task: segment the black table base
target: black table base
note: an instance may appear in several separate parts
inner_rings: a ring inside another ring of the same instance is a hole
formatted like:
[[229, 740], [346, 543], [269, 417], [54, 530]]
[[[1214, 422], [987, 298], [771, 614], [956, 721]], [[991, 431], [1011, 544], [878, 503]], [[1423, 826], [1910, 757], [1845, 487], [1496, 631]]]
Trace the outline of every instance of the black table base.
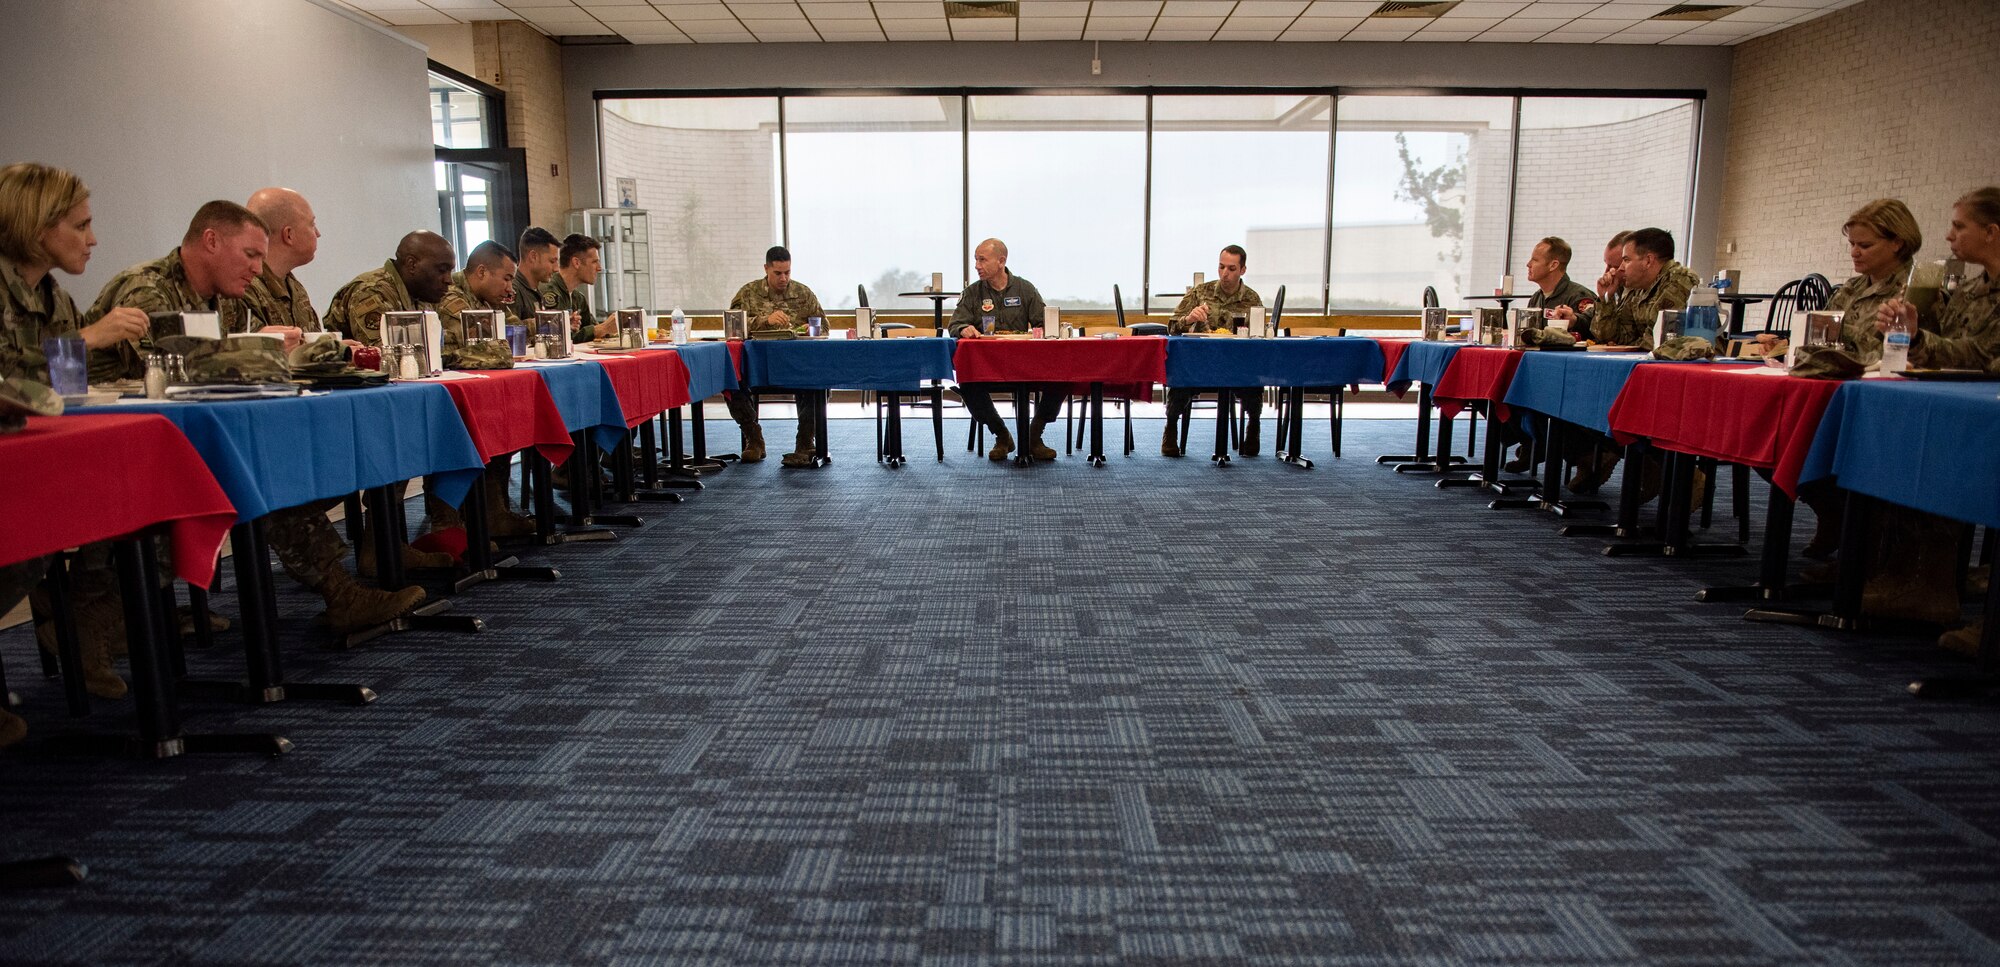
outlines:
[[[1397, 472], [1429, 472], [1435, 463], [1430, 448], [1433, 401], [1430, 385], [1419, 384], [1419, 414], [1417, 420], [1415, 445], [1416, 453], [1408, 455], [1381, 455], [1375, 460], [1379, 464], [1397, 464]], [[1437, 459], [1451, 463], [1464, 463], [1464, 458], [1448, 455], [1449, 447], [1441, 447], [1443, 454]]]
[[88, 876], [87, 867], [70, 857], [58, 855], [35, 859], [0, 863], [0, 891], [6, 891], [68, 887], [82, 883]]

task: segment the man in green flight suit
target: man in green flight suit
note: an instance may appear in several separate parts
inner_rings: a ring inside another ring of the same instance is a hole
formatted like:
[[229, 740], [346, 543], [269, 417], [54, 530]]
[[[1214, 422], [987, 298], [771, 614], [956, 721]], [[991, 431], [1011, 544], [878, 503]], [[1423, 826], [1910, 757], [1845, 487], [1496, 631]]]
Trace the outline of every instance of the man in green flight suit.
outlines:
[[[1250, 308], [1263, 306], [1259, 294], [1242, 281], [1247, 265], [1247, 252], [1241, 245], [1231, 244], [1222, 249], [1218, 257], [1217, 278], [1193, 287], [1186, 292], [1171, 316], [1170, 333], [1177, 335], [1193, 332], [1230, 331], [1234, 316], [1248, 316]], [[1179, 443], [1178, 423], [1188, 419], [1194, 392], [1191, 388], [1170, 387], [1168, 392], [1166, 429], [1162, 444], [1162, 455], [1173, 457], [1183, 456]], [[1248, 426], [1239, 451], [1246, 456], [1256, 456], [1259, 449], [1259, 429], [1263, 393], [1261, 388], [1241, 388], [1236, 394], [1248, 419]]]
[[[1028, 333], [1043, 320], [1045, 303], [1033, 283], [1007, 270], [1007, 246], [998, 238], [988, 238], [974, 249], [976, 280], [963, 291], [950, 320], [950, 335], [960, 339], [975, 339], [994, 333]], [[1015, 441], [993, 405], [991, 384], [959, 383], [957, 389], [969, 414], [993, 432], [995, 441], [987, 456], [994, 461], [1002, 461], [1015, 449]], [[1042, 442], [1042, 433], [1062, 403], [1068, 387], [1059, 384], [1041, 387], [1035, 394], [1031, 438], [1027, 443], [1029, 455], [1038, 460], [1054, 460], [1058, 454]], [[1027, 405], [1028, 400], [1015, 400], [1016, 406]]]
[[[744, 284], [734, 295], [728, 309], [745, 311], [748, 329], [754, 334], [761, 331], [788, 330], [795, 334], [805, 334], [808, 319], [825, 317], [819, 300], [809, 287], [791, 279], [792, 256], [784, 246], [773, 246], [767, 250], [763, 277]], [[755, 462], [764, 458], [766, 450], [753, 394], [731, 390], [726, 395], [729, 411], [743, 433], [742, 462]], [[804, 394], [797, 400], [798, 422], [794, 450], [781, 459], [783, 467], [813, 467], [820, 400], [816, 394]]]
[[595, 283], [603, 269], [599, 241], [589, 236], [574, 233], [567, 236], [560, 245], [558, 268], [542, 285], [539, 294], [539, 306], [543, 309], [561, 309], [571, 312], [572, 328], [572, 342], [579, 344], [615, 334], [617, 330], [616, 318], [596, 322], [586, 294], [580, 290], [583, 286]]

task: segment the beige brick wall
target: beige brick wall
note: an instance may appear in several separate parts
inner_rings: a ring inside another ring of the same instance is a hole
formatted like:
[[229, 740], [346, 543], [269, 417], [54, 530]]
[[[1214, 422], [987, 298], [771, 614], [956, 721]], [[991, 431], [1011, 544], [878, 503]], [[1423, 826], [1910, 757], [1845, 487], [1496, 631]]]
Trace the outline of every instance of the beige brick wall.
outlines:
[[2000, 4], [1993, 0], [1869, 0], [1736, 48], [1717, 265], [1743, 269], [1745, 289], [1764, 291], [1808, 272], [1820, 272], [1838, 283], [1852, 273], [1839, 227], [1856, 207], [1875, 197], [1898, 197], [1910, 205], [1926, 236], [1921, 258], [1944, 258], [1950, 203], [1967, 190], [2000, 181], [2000, 139], [1993, 122], [2000, 117], [2000, 76], [1994, 65], [2000, 50]]
[[479, 79], [502, 89], [507, 95], [507, 130], [510, 147], [525, 149], [528, 174], [529, 209], [532, 222], [562, 236], [571, 195], [560, 49], [552, 40], [520, 21], [482, 21], [474, 24], [473, 51]]

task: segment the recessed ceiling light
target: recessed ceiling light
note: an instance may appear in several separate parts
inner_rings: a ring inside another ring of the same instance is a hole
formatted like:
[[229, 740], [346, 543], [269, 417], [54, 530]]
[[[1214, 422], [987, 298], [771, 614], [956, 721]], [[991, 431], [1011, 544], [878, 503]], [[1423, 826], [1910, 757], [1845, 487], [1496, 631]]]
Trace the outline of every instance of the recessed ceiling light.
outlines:
[[1018, 3], [1013, 0], [946, 0], [944, 6], [947, 19], [960, 20], [985, 19], [1018, 19]]
[[1646, 19], [1657, 21], [1685, 22], [1690, 21], [1702, 22], [1718, 20], [1743, 8], [1741, 5], [1678, 4]]
[[1409, 18], [1432, 19], [1437, 18], [1457, 5], [1459, 0], [1391, 0], [1383, 3], [1369, 16], [1383, 18]]

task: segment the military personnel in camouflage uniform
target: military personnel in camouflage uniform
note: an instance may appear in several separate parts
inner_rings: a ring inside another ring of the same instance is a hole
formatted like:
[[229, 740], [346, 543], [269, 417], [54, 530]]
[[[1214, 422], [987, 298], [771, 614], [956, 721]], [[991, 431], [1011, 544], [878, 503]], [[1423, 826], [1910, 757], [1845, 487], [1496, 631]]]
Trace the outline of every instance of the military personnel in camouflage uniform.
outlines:
[[[1027, 333], [1044, 321], [1045, 304], [1035, 285], [1007, 270], [1008, 249], [1000, 239], [988, 238], [974, 249], [976, 280], [961, 293], [948, 327], [952, 336], [962, 339], [979, 339], [983, 329], [996, 333]], [[991, 400], [991, 385], [958, 383], [957, 390], [970, 414], [994, 433], [995, 441], [987, 456], [999, 462], [1015, 449], [1015, 441]], [[1067, 393], [1067, 385], [1042, 386], [1035, 394], [1031, 440], [1027, 441], [1028, 451], [1037, 460], [1054, 460], [1057, 453], [1041, 441], [1043, 430], [1054, 417]], [[1016, 406], [1026, 405], [1026, 401], [1015, 400]]]
[[1914, 307], [1898, 298], [1878, 310], [1877, 329], [1887, 329], [1891, 319], [1899, 316], [1914, 334], [1909, 358], [1912, 365], [1930, 368], [1989, 368], [2000, 358], [2000, 187], [1986, 187], [1967, 194], [1955, 204], [1947, 240], [1954, 257], [1983, 267], [1982, 275], [1941, 292], [1920, 320]]
[[344, 285], [335, 295], [324, 318], [325, 328], [346, 333], [348, 338], [370, 345], [382, 345], [381, 318], [386, 311], [434, 311], [446, 292], [455, 266], [451, 245], [437, 233], [418, 231], [407, 234], [399, 243], [395, 256], [381, 267], [365, 272]]
[[1591, 339], [1598, 344], [1652, 348], [1651, 332], [1661, 310], [1684, 308], [1692, 289], [1700, 283], [1695, 274], [1673, 259], [1674, 243], [1670, 234], [1656, 227], [1634, 231], [1623, 246], [1621, 268], [1625, 293], [1621, 298], [1597, 305], [1591, 314], [1589, 325]]
[[[805, 285], [791, 280], [792, 256], [784, 246], [774, 246], [767, 250], [763, 277], [744, 284], [733, 296], [728, 309], [745, 311], [748, 329], [753, 333], [783, 330], [805, 335], [809, 318], [824, 318], [824, 311], [815, 294]], [[742, 461], [751, 463], [764, 458], [765, 445], [753, 395], [747, 392], [731, 391], [725, 394], [729, 411], [743, 433]], [[819, 399], [803, 395], [798, 401], [798, 424], [794, 451], [785, 455], [781, 462], [785, 467], [811, 467], [815, 446]]]
[[273, 187], [262, 189], [251, 196], [245, 206], [264, 221], [270, 237], [264, 266], [256, 281], [246, 290], [246, 299], [257, 326], [289, 326], [311, 333], [322, 330], [320, 318], [304, 286], [293, 273], [316, 258], [319, 235], [315, 214], [303, 196], [289, 189]]
[[[92, 350], [111, 347], [146, 334], [149, 321], [139, 309], [110, 309], [90, 325], [84, 327], [73, 300], [57, 283], [53, 270], [82, 274], [96, 245], [88, 189], [73, 173], [46, 165], [23, 163], [0, 168], [0, 377], [47, 385], [50, 379], [41, 345], [44, 338], [77, 336]], [[80, 548], [70, 571], [86, 684], [92, 694], [115, 699], [127, 691], [112, 663], [112, 649], [122, 643], [122, 610], [107, 543]], [[41, 579], [51, 559], [45, 557], [0, 567], [0, 613], [8, 610]], [[26, 723], [0, 708], [0, 746], [25, 736]], [[53, 627], [39, 619], [36, 635], [43, 648], [54, 648]]]
[[[1263, 306], [1259, 293], [1241, 281], [1247, 265], [1247, 252], [1242, 246], [1233, 244], [1221, 250], [1218, 259], [1217, 278], [1189, 288], [1173, 312], [1169, 327], [1171, 334], [1179, 335], [1191, 332], [1229, 331], [1235, 316], [1248, 317], [1250, 308]], [[1177, 457], [1181, 455], [1178, 424], [1188, 419], [1194, 392], [1192, 388], [1169, 387], [1166, 408], [1167, 419], [1162, 444], [1162, 455]], [[1246, 456], [1255, 456], [1259, 449], [1258, 431], [1262, 399], [1262, 388], [1241, 388], [1235, 393], [1250, 421], [1239, 451]]]
[[1547, 314], [1549, 318], [1559, 322], [1579, 340], [1588, 338], [1590, 321], [1598, 308], [1629, 297], [1628, 291], [1624, 288], [1623, 271], [1623, 246], [1633, 233], [1629, 231], [1620, 231], [1608, 242], [1603, 254], [1605, 270], [1595, 284], [1595, 301], [1592, 305], [1576, 307], [1558, 305], [1550, 308]]
[[587, 294], [581, 291], [582, 287], [596, 282], [602, 270], [600, 244], [596, 239], [580, 234], [571, 234], [564, 239], [560, 249], [558, 270], [543, 283], [539, 293], [538, 302], [541, 309], [560, 309], [571, 312], [573, 321], [572, 341], [579, 344], [616, 334], [616, 319], [608, 319], [601, 323], [596, 322]]
[[[197, 211], [179, 247], [160, 259], [134, 266], [118, 274], [105, 286], [85, 317], [94, 321], [120, 306], [148, 312], [218, 311], [223, 335], [252, 330], [245, 294], [262, 270], [268, 236], [262, 221], [247, 208], [228, 201], [207, 202]], [[151, 353], [151, 332], [134, 341], [92, 351], [90, 369], [94, 381], [144, 377], [144, 358]]]
[[532, 325], [536, 311], [540, 306], [540, 289], [557, 270], [559, 263], [560, 241], [545, 229], [532, 226], [522, 232], [516, 248], [517, 270], [513, 285], [515, 295], [513, 309], [523, 322]]
[[[520, 325], [521, 321], [514, 311], [516, 264], [512, 253], [498, 243], [489, 240], [475, 247], [468, 257], [463, 270], [453, 273], [445, 294], [438, 304], [446, 366], [453, 368], [473, 368], [461, 366], [459, 357], [466, 341], [461, 314], [467, 310], [499, 310], [505, 315], [503, 325]], [[505, 338], [503, 329], [495, 335]]]

